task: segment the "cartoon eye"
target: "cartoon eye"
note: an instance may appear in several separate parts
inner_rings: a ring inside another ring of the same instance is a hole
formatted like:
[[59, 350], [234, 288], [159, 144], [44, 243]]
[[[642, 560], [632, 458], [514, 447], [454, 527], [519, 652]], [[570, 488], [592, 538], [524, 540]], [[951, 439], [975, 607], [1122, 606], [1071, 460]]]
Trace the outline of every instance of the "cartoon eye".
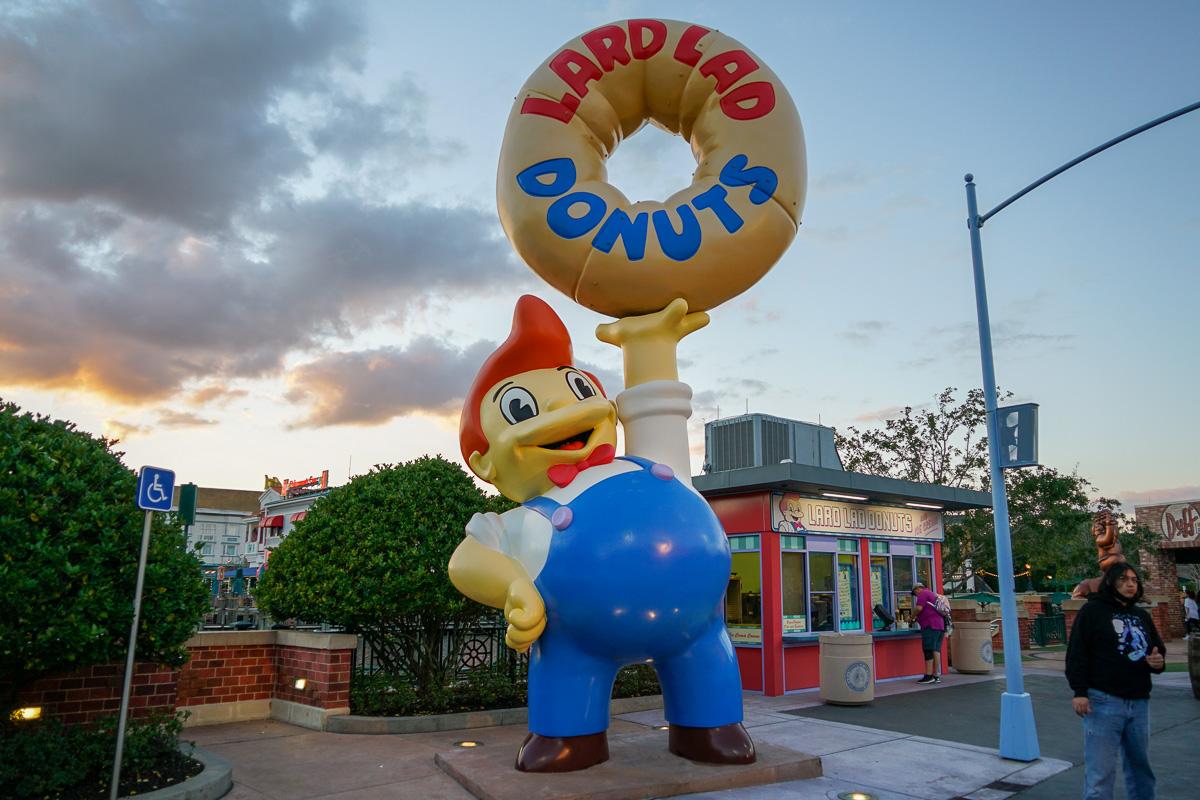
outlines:
[[529, 419], [538, 415], [537, 402], [529, 391], [519, 386], [512, 386], [505, 391], [500, 399], [500, 409], [502, 414], [510, 424], [515, 424]]
[[580, 373], [575, 371], [567, 371], [565, 375], [568, 385], [579, 400], [589, 399], [597, 394], [596, 390], [588, 379]]

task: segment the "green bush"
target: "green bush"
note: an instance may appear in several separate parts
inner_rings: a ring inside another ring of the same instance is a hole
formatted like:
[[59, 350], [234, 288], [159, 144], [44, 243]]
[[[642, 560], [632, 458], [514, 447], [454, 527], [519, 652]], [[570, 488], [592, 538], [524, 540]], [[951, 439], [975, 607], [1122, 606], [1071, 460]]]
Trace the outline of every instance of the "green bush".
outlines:
[[[527, 705], [527, 666], [523, 660], [512, 664], [500, 664], [472, 669], [462, 678], [448, 685], [435, 687], [417, 692], [406, 678], [381, 673], [371, 674], [356, 673], [351, 677], [350, 705], [352, 714], [372, 716], [413, 716], [520, 707]], [[656, 673], [650, 665], [640, 664], [628, 666], [619, 671], [614, 685], [613, 698], [625, 698], [660, 694], [661, 690]]]
[[[486, 496], [460, 467], [441, 458], [425, 457], [398, 466], [380, 465], [333, 490], [316, 504], [272, 555], [255, 593], [259, 606], [276, 619], [292, 618], [335, 625], [360, 634], [388, 673], [408, 675], [421, 692], [435, 692], [454, 679], [462, 642], [471, 623], [494, 612], [462, 596], [449, 580], [446, 565], [463, 537], [466, 523], [474, 513], [511, 507], [506, 499]], [[449, 647], [442, 646], [445, 630], [451, 630]]]
[[[93, 726], [65, 725], [56, 720], [25, 723], [0, 730], [0, 796], [7, 798], [76, 798], [107, 797], [115, 748], [117, 719], [110, 716]], [[183, 721], [177, 716], [160, 715], [143, 720], [132, 720], [128, 723], [122, 757], [121, 794], [161, 785], [163, 775], [183, 776], [199, 772], [199, 765], [180, 752], [178, 738]]]
[[619, 671], [615, 682], [613, 696], [617, 698], [624, 698], [645, 696], [661, 694], [661, 689], [656, 671], [650, 666], [645, 664], [629, 665]]
[[[76, 430], [74, 424], [20, 412], [18, 406], [0, 402], [0, 534], [3, 543], [0, 561], [0, 705], [0, 720], [6, 720], [21, 688], [42, 676], [98, 664], [124, 661], [130, 627], [137, 566], [144, 517], [135, 504], [136, 476], [111, 449], [113, 442]], [[185, 549], [186, 538], [179, 524], [166, 514], [154, 514], [137, 647], [138, 658], [177, 666], [186, 660], [185, 642], [194, 633], [209, 603], [199, 560]]]

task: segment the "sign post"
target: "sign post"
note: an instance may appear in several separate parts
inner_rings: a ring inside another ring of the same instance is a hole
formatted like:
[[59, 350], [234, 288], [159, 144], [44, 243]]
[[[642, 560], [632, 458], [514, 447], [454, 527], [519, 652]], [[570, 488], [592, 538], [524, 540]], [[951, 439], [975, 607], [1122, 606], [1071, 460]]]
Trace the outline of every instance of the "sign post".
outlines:
[[137, 506], [145, 511], [138, 564], [132, 621], [127, 650], [127, 655], [120, 706], [116, 748], [110, 788], [110, 800], [117, 800], [119, 793], [119, 781], [137, 640], [144, 580], [153, 513], [171, 510], [175, 475], [173, 471], [157, 467], [145, 466], [139, 472], [137, 495]]

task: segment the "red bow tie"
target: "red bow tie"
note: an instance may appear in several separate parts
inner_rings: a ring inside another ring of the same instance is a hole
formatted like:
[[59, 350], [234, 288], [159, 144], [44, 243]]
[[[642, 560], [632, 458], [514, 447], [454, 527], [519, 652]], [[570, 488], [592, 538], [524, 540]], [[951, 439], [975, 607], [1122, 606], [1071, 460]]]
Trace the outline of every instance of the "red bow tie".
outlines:
[[589, 457], [579, 462], [554, 465], [547, 470], [547, 477], [557, 486], [561, 488], [569, 485], [580, 472], [589, 467], [612, 463], [615, 455], [615, 446], [606, 443], [598, 446]]

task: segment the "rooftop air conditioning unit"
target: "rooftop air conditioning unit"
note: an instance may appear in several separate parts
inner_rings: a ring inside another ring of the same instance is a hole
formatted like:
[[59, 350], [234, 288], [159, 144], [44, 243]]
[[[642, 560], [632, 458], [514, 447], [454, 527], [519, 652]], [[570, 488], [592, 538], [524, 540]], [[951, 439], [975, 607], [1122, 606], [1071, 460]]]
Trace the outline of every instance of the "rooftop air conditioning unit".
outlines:
[[843, 468], [835, 446], [833, 429], [824, 426], [762, 414], [749, 414], [705, 423], [705, 472], [717, 472], [783, 463], [793, 463], [839, 470]]

